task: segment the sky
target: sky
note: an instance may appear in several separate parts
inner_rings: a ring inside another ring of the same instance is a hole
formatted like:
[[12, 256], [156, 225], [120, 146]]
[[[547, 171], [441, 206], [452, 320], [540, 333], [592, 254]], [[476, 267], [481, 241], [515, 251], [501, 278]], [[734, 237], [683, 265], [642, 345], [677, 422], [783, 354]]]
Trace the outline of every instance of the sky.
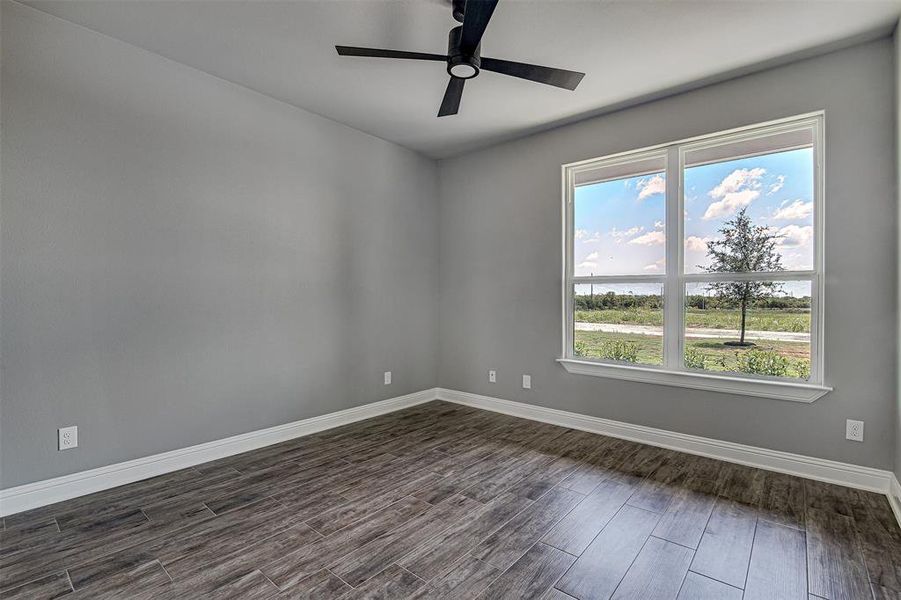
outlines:
[[[813, 265], [813, 157], [811, 149], [801, 149], [687, 168], [684, 175], [684, 240], [686, 272], [702, 272], [709, 261], [706, 256], [706, 241], [720, 237], [718, 230], [744, 206], [754, 224], [768, 227], [781, 236], [776, 247], [786, 270], [812, 269]], [[665, 181], [663, 172], [576, 187], [574, 201], [574, 272], [575, 276], [600, 275], [665, 274], [665, 254], [664, 207]]]

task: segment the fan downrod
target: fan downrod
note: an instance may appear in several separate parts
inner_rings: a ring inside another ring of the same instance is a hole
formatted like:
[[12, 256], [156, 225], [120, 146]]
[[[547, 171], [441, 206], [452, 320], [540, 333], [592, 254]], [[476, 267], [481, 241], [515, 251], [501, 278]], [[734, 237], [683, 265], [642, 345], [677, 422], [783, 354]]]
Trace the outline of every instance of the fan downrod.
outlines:
[[462, 24], [464, 22], [464, 18], [465, 6], [466, 0], [452, 0], [452, 10], [453, 18], [458, 22]]

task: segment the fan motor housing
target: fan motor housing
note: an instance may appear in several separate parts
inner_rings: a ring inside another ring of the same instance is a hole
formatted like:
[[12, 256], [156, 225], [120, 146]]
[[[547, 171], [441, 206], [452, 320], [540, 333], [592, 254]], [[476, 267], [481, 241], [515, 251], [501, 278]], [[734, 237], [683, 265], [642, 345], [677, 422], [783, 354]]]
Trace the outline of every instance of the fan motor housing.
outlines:
[[462, 32], [462, 26], [458, 26], [451, 29], [448, 36], [448, 51], [447, 72], [453, 77], [461, 79], [470, 79], [475, 77], [479, 74], [481, 62], [480, 61], [480, 46], [476, 48], [471, 57], [466, 55], [460, 50], [460, 44]]

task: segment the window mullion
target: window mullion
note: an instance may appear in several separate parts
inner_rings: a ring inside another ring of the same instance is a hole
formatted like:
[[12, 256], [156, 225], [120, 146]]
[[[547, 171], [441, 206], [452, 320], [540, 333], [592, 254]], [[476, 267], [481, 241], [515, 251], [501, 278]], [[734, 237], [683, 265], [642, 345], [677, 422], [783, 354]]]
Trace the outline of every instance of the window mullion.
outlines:
[[563, 168], [563, 207], [562, 211], [563, 231], [563, 275], [564, 287], [562, 295], [563, 326], [562, 331], [562, 351], [561, 356], [568, 357], [573, 357], [574, 337], [573, 286], [574, 216], [573, 196], [574, 190], [572, 169]]
[[674, 370], [682, 368], [682, 346], [683, 296], [684, 292], [680, 276], [683, 268], [681, 247], [682, 231], [682, 180], [679, 149], [676, 145], [667, 149], [665, 225], [666, 229], [666, 277], [664, 287], [664, 366], [668, 369]]
[[655, 275], [608, 275], [603, 276], [589, 276], [571, 277], [571, 283], [576, 285], [583, 284], [589, 284], [593, 283], [598, 284], [633, 283], [661, 283], [665, 281], [665, 276]]
[[771, 281], [811, 280], [816, 277], [816, 271], [756, 271], [752, 272], [720, 272], [706, 273], [708, 272], [684, 274], [681, 278], [686, 282], [738, 281]]

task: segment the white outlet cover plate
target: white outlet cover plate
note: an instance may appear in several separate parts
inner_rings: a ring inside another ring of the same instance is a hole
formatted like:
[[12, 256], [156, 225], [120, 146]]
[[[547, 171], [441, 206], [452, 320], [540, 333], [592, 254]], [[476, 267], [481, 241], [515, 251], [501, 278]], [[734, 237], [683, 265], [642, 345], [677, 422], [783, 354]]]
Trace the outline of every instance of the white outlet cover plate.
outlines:
[[78, 446], [77, 426], [71, 426], [58, 429], [58, 450], [65, 450], [75, 448]]
[[522, 385], [523, 389], [531, 389], [531, 376], [529, 375], [525, 375], [525, 373], [522, 377]]
[[387, 371], [385, 372], [384, 373], [384, 385], [390, 385], [392, 382], [392, 373], [391, 371]]
[[488, 375], [489, 373], [489, 382], [492, 383], [496, 383], [496, 371], [494, 370], [489, 370]]
[[854, 441], [863, 441], [864, 433], [864, 423], [863, 421], [847, 419], [846, 424], [846, 439]]

